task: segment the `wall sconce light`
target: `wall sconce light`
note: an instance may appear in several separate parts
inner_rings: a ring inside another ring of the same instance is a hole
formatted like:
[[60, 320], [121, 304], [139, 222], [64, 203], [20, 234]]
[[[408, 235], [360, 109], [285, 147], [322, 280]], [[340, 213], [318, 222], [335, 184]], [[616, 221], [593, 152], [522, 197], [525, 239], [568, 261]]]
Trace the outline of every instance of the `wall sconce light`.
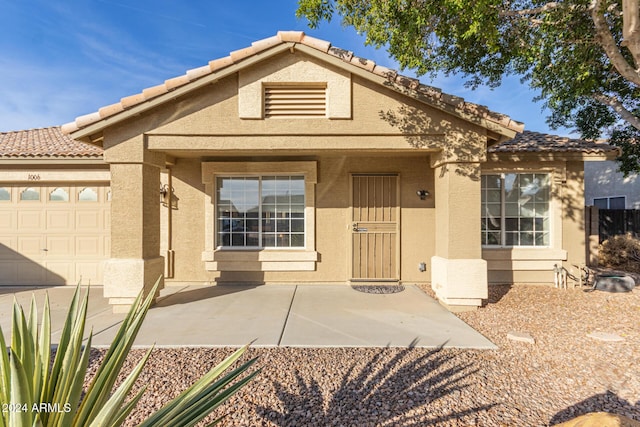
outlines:
[[168, 194], [169, 194], [169, 188], [167, 184], [165, 184], [160, 186], [160, 200], [161, 202], [165, 202]]
[[425, 200], [430, 194], [427, 190], [421, 189], [416, 192], [417, 195], [419, 196], [420, 200]]

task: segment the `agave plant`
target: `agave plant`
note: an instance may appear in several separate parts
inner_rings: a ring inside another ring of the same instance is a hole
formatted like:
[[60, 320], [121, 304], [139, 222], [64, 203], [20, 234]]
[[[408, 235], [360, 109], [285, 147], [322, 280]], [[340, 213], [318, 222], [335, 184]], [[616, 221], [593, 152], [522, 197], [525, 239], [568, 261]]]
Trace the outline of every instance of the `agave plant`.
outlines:
[[[50, 310], [48, 296], [45, 300], [41, 323], [38, 329], [37, 310], [34, 295], [31, 301], [28, 317], [25, 317], [22, 307], [14, 300], [10, 351], [0, 351], [0, 427], [45, 426], [120, 426], [146, 391], [146, 386], [127, 401], [131, 389], [151, 354], [151, 348], [114, 392], [114, 385], [158, 288], [157, 283], [145, 299], [140, 293], [124, 320], [93, 379], [83, 394], [83, 385], [89, 362], [92, 336], [90, 331], [87, 341], [83, 344], [88, 302], [88, 290], [82, 299], [79, 285], [75, 290], [52, 363]], [[213, 368], [189, 388], [143, 422], [141, 426], [191, 426], [200, 421], [252, 379], [260, 370], [256, 370], [243, 376], [256, 359], [254, 358], [225, 374], [227, 370], [244, 353], [248, 346], [244, 346]], [[6, 349], [5, 339], [0, 327], [0, 349]]]

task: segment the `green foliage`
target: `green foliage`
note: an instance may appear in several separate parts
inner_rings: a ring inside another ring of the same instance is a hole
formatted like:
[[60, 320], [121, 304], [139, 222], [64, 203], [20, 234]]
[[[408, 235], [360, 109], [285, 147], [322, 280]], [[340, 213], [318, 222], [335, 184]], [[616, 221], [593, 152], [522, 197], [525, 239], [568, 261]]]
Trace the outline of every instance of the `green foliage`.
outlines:
[[[419, 75], [462, 73], [472, 88], [481, 85], [498, 86], [504, 76], [512, 74], [523, 76], [523, 81], [541, 93], [539, 98], [553, 112], [548, 121], [552, 127], [565, 126], [577, 128], [585, 138], [610, 137], [616, 132], [631, 127], [639, 131], [640, 88], [620, 73], [603, 48], [602, 33], [596, 29], [590, 8], [593, 0], [573, 0], [561, 2], [530, 0], [507, 2], [495, 0], [299, 0], [298, 17], [305, 17], [313, 29], [336, 14], [341, 16], [343, 25], [351, 26], [366, 37], [366, 43], [379, 48], [383, 46], [402, 68], [414, 69]], [[620, 1], [604, 0], [601, 14], [622, 58], [636, 70], [640, 64], [635, 64], [629, 49], [622, 46], [622, 18]], [[626, 162], [623, 171], [640, 170], [640, 163], [632, 156]], [[627, 145], [638, 143], [632, 140], [622, 146], [626, 157], [630, 152]], [[618, 108], [614, 109], [611, 102], [603, 102], [604, 98], [615, 101]], [[613, 141], [623, 145], [619, 137]], [[622, 109], [630, 115], [621, 114]]]
[[[40, 329], [38, 325], [36, 304], [33, 296], [27, 319], [19, 303], [14, 301], [10, 352], [0, 350], [0, 403], [3, 409], [0, 415], [0, 427], [41, 426], [120, 426], [144, 394], [145, 388], [125, 402], [135, 382], [151, 354], [151, 348], [115, 392], [114, 385], [153, 299], [158, 286], [157, 282], [146, 299], [140, 294], [123, 322], [90, 385], [83, 396], [83, 383], [88, 368], [92, 337], [92, 331], [83, 346], [89, 292], [81, 299], [79, 286], [75, 290], [52, 364], [51, 359], [51, 328], [49, 300], [45, 299]], [[147, 426], [191, 426], [200, 421], [253, 378], [258, 370], [240, 378], [257, 359], [252, 359], [219, 378], [246, 350], [247, 346], [239, 349], [205, 375], [188, 389], [140, 425]], [[0, 349], [6, 349], [4, 336], [0, 328]]]
[[600, 245], [598, 254], [599, 258], [599, 265], [601, 266], [629, 272], [640, 273], [640, 240], [629, 235], [617, 235], [606, 240]]

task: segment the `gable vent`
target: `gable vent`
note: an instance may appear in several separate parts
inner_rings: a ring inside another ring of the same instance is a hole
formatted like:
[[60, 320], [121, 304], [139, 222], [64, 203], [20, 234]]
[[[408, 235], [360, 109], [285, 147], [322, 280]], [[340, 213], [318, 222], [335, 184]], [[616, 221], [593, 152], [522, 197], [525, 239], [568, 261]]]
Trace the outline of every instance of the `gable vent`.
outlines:
[[281, 117], [284, 118], [295, 118], [326, 117], [326, 85], [302, 85], [288, 86], [265, 86], [264, 91], [264, 108], [265, 118]]

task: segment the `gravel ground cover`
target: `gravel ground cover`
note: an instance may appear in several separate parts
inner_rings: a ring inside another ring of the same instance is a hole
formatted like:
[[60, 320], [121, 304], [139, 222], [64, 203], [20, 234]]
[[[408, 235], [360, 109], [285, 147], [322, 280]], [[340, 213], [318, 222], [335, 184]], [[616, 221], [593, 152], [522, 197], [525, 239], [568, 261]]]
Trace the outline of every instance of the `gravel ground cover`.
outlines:
[[[536, 286], [491, 286], [488, 305], [476, 311], [458, 315], [500, 347], [494, 351], [482, 350], [377, 348], [250, 348], [245, 357], [256, 357], [262, 370], [255, 379], [215, 413], [219, 416], [225, 413], [224, 426], [497, 426], [551, 426], [587, 412], [606, 411], [640, 420], [640, 287], [629, 293], [618, 294]], [[137, 384], [148, 386], [144, 397], [125, 425], [134, 425], [195, 381], [212, 366], [231, 353], [232, 349], [181, 348], [177, 349], [155, 349]], [[593, 332], [609, 332], [624, 338], [622, 342], [602, 342], [586, 336]], [[528, 332], [535, 340], [534, 344], [507, 339], [508, 332]], [[145, 351], [133, 350], [123, 371], [128, 372]], [[94, 370], [105, 351], [93, 350], [91, 365]]]

